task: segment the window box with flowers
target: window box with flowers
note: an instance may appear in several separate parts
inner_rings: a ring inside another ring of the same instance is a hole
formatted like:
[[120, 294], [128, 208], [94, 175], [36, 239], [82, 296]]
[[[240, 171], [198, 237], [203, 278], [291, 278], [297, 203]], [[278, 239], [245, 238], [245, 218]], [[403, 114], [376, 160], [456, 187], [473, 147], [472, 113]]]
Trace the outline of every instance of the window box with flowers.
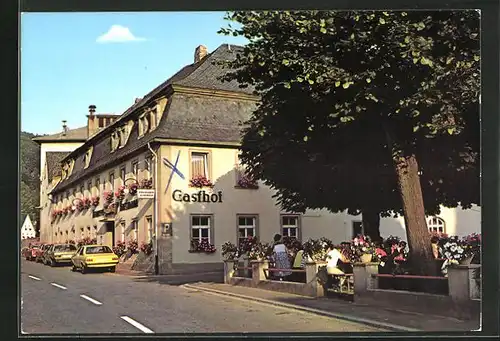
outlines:
[[137, 194], [137, 190], [139, 186], [138, 183], [135, 182], [128, 185], [126, 191], [130, 196], [135, 196]]
[[255, 180], [242, 169], [240, 168], [236, 170], [238, 175], [237, 179], [236, 188], [245, 189], [258, 189], [259, 187], [258, 182]]
[[120, 186], [116, 192], [115, 193], [115, 197], [118, 202], [120, 202], [124, 200], [125, 196], [125, 186]]
[[147, 178], [149, 179], [142, 179], [139, 184], [139, 187], [137, 188], [144, 189], [152, 189], [153, 187], [153, 183], [152, 178]]
[[376, 253], [376, 249], [374, 244], [368, 236], [359, 235], [353, 239], [351, 243], [351, 263], [368, 263], [373, 261], [371, 260], [378, 260], [378, 257]]
[[142, 242], [139, 249], [141, 250], [139, 251], [143, 253], [147, 256], [151, 255], [153, 251], [153, 244], [151, 240], [150, 242], [146, 243]]
[[85, 208], [84, 201], [80, 199], [80, 200], [77, 201], [76, 208], [79, 211], [83, 211]]
[[121, 257], [126, 251], [126, 243], [122, 241], [118, 241], [114, 247], [113, 248], [113, 252], [119, 257]]
[[131, 255], [135, 254], [139, 252], [139, 248], [137, 240], [133, 239], [132, 239], [128, 241], [127, 246], [127, 252], [131, 253], [129, 254]]
[[210, 188], [214, 187], [213, 183], [207, 178], [204, 176], [194, 176], [190, 181], [190, 187], [201, 188], [206, 187], [210, 187]]
[[89, 209], [91, 206], [91, 199], [89, 198], [83, 198], [82, 200], [84, 209]]
[[113, 202], [104, 208], [104, 214], [107, 215], [112, 215], [116, 213], [117, 209], [118, 206]]
[[105, 191], [103, 195], [104, 199], [104, 208], [106, 208], [113, 203], [113, 192], [109, 191]]
[[209, 242], [208, 238], [201, 238], [201, 240], [197, 239], [193, 239], [191, 242], [191, 247], [189, 251], [191, 253], [215, 253], [216, 249], [214, 245]]
[[91, 203], [94, 208], [98, 207], [99, 205], [100, 200], [99, 196], [95, 196], [91, 198]]

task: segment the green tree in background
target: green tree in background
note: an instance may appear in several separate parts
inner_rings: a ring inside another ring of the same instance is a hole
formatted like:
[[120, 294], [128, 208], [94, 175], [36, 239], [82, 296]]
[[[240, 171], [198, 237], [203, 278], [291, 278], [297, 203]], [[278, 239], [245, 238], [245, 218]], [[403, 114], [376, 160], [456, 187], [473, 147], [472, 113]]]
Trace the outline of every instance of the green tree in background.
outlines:
[[39, 210], [35, 207], [39, 206], [40, 192], [40, 182], [39, 178], [40, 170], [40, 149], [38, 144], [31, 139], [37, 136], [26, 132], [21, 132], [20, 151], [20, 182], [21, 219], [20, 221], [21, 225], [28, 214], [38, 233], [39, 221]]
[[[476, 201], [478, 194], [469, 188], [464, 189], [462, 180], [477, 176], [479, 111], [479, 13], [475, 11], [396, 12], [355, 11], [239, 12], [228, 13], [227, 19], [241, 24], [239, 28], [223, 28], [220, 33], [246, 37], [250, 42], [233, 62], [226, 62], [231, 71], [223, 78], [254, 86], [261, 97], [261, 103], [248, 123], [243, 139], [242, 158], [252, 176], [263, 180], [278, 190], [278, 196], [285, 207], [329, 207], [334, 211], [346, 208], [353, 212], [370, 210], [371, 215], [403, 213], [411, 258], [416, 273], [433, 273], [432, 256], [425, 215], [442, 204], [452, 206], [461, 203], [465, 208]], [[327, 205], [314, 200], [315, 190], [319, 198], [329, 197], [333, 202]], [[360, 191], [345, 195], [349, 185]], [[302, 174], [302, 181], [297, 181], [290, 173]], [[367, 197], [360, 200], [354, 194]], [[316, 172], [307, 174], [309, 168]], [[468, 192], [466, 197], [460, 191]]]

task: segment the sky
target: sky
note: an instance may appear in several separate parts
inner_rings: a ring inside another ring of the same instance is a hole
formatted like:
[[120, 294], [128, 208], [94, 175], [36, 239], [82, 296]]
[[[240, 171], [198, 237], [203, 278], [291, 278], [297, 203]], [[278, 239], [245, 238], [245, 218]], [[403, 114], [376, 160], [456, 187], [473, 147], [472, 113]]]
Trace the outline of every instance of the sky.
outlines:
[[66, 120], [68, 127], [72, 129], [85, 126], [89, 105], [96, 104], [96, 112], [121, 114], [134, 103], [135, 98], [142, 97], [186, 65], [193, 63], [195, 47], [205, 45], [210, 53], [223, 43], [242, 45], [246, 43], [245, 38], [219, 35], [217, 31], [229, 23], [223, 19], [225, 12], [140, 12], [136, 13], [23, 13], [21, 17], [21, 131], [37, 134], [52, 134], [62, 131], [62, 120]]

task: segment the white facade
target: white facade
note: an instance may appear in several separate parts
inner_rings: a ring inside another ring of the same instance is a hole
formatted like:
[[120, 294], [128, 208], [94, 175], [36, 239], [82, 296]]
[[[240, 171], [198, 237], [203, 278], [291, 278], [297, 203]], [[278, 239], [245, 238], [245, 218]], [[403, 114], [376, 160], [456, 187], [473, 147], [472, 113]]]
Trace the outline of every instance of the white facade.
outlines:
[[23, 224], [21, 228], [21, 238], [22, 240], [27, 239], [34, 238], [36, 237], [36, 233], [30, 218], [29, 215], [27, 215]]

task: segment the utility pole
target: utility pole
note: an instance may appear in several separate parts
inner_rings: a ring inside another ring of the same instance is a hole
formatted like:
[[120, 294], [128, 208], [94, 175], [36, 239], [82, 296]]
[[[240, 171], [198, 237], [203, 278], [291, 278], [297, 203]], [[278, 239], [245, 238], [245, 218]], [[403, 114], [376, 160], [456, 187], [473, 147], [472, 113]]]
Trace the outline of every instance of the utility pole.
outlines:
[[157, 153], [152, 149], [148, 141], [148, 147], [151, 152], [153, 156], [154, 162], [153, 161], [154, 183], [155, 194], [154, 197], [154, 204], [153, 211], [154, 209], [153, 220], [155, 234], [154, 241], [154, 271], [155, 275], [159, 275], [159, 270], [158, 247], [158, 197], [159, 189], [158, 191], [159, 186], [158, 175], [158, 166], [157, 168], [158, 162]]

